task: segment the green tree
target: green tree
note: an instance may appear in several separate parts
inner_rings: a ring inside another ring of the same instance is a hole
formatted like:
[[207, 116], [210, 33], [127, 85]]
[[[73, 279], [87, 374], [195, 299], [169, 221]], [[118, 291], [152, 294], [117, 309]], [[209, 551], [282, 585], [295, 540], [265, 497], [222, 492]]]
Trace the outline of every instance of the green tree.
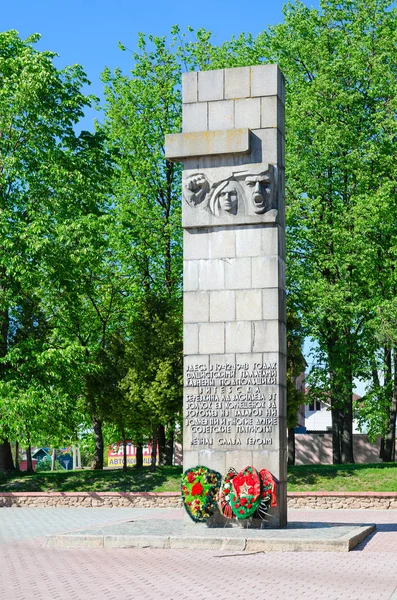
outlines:
[[[154, 454], [159, 436], [162, 441], [160, 455], [164, 454], [165, 437], [172, 438], [177, 416], [181, 409], [181, 391], [174, 379], [180, 381], [182, 359], [181, 304], [182, 289], [181, 278], [180, 167], [167, 161], [164, 154], [164, 134], [178, 131], [181, 123], [180, 77], [181, 69], [177, 53], [168, 47], [165, 38], [140, 35], [138, 42], [138, 51], [133, 53], [134, 65], [129, 76], [117, 70], [112, 74], [107, 68], [102, 75], [105, 86], [105, 117], [102, 129], [105, 133], [117, 165], [114, 175], [114, 211], [115, 225], [110, 243], [118, 267], [126, 309], [125, 314], [127, 349], [129, 371], [123, 383], [123, 389], [134, 417], [127, 419], [138, 437], [142, 437], [141, 416], [144, 406], [154, 442]], [[172, 43], [178, 43], [175, 36]]]
[[391, 207], [394, 203], [395, 174], [390, 166], [396, 155], [391, 143], [395, 135], [396, 63], [393, 50], [397, 23], [395, 10], [389, 2], [374, 0], [367, 2], [322, 2], [320, 11], [306, 8], [303, 4], [288, 5], [285, 12], [285, 23], [272, 29], [269, 35], [257, 40], [280, 65], [287, 79], [287, 150], [288, 154], [287, 193], [290, 249], [289, 264], [295, 287], [311, 337], [318, 343], [320, 361], [315, 375], [329, 395], [332, 413], [334, 462], [352, 462], [352, 404], [353, 378], [363, 374], [370, 349], [365, 331], [368, 319], [375, 313], [379, 296], [369, 294], [370, 286], [379, 290], [380, 280], [373, 271], [380, 262], [374, 258], [382, 252], [378, 238], [366, 235], [369, 227], [374, 227], [374, 218], [365, 222], [374, 203], [383, 198]]
[[299, 409], [305, 402], [305, 394], [299, 384], [299, 379], [305, 372], [306, 362], [303, 354], [304, 332], [300, 320], [291, 306], [287, 301], [287, 417], [288, 439], [288, 464], [292, 465], [295, 464], [295, 428], [298, 423], [298, 413]]
[[[212, 43], [211, 33], [200, 29], [190, 41], [176, 27], [168, 50], [164, 40], [150, 39], [155, 45], [154, 55], [147, 51], [145, 37], [140, 38], [141, 53], [133, 56], [142, 70], [134, 70], [131, 85], [118, 72], [113, 76], [112, 106], [123, 106], [129, 102], [133, 112], [113, 115], [124, 129], [134, 122], [129, 141], [133, 145], [120, 144], [123, 156], [130, 155], [133, 148], [144, 148], [133, 155], [149, 169], [141, 174], [137, 198], [148, 197], [147, 182], [154, 173], [157, 181], [164, 180], [146, 152], [156, 157], [157, 145], [151, 146], [153, 140], [173, 130], [175, 113], [161, 104], [163, 115], [173, 116], [169, 127], [159, 126], [157, 74], [164, 76], [160, 90], [178, 87], [180, 64], [186, 69], [208, 69], [277, 62], [286, 76], [286, 150], [287, 156], [288, 290], [308, 335], [316, 342], [317, 364], [312, 374], [311, 389], [323, 398], [326, 393], [331, 404], [334, 462], [353, 462], [352, 415], [353, 379], [367, 375], [371, 359], [385, 344], [385, 335], [375, 335], [379, 306], [383, 315], [394, 315], [395, 291], [393, 269], [395, 212], [393, 208], [395, 192], [396, 78], [395, 42], [396, 34], [396, 10], [388, 0], [344, 0], [322, 1], [319, 10], [308, 8], [300, 2], [286, 4], [283, 22], [256, 37], [243, 34], [218, 47]], [[391, 437], [395, 422], [395, 395], [388, 393], [386, 404], [388, 447], [392, 446]], [[149, 115], [139, 102], [144, 97], [155, 118], [148, 134], [142, 136]], [[386, 230], [382, 221], [382, 211], [389, 211]], [[143, 91], [149, 77], [150, 99]], [[393, 343], [387, 356], [394, 356]]]
[[[386, 223], [395, 222], [395, 172], [396, 98], [396, 62], [394, 49], [396, 36], [396, 9], [388, 0], [345, 0], [341, 1], [321, 1], [319, 10], [306, 7], [302, 2], [288, 3], [284, 9], [284, 22], [253, 38], [244, 34], [216, 48], [212, 44], [209, 35], [201, 32], [198, 45], [188, 45], [188, 51], [196, 58], [200, 68], [228, 67], [259, 63], [277, 62], [286, 78], [286, 175], [288, 288], [309, 335], [316, 343], [318, 361], [312, 377], [311, 388], [329, 396], [333, 423], [333, 457], [336, 462], [353, 462], [352, 429], [352, 404], [353, 378], [365, 376], [373, 345], [367, 325], [373, 319], [381, 300], [384, 278], [390, 281], [385, 299], [391, 304], [395, 298], [390, 260], [393, 255], [393, 237], [386, 233], [379, 217], [372, 214], [373, 203], [380, 202], [382, 209], [391, 211]], [[394, 417], [390, 415], [389, 430], [393, 429]], [[382, 259], [386, 250], [388, 258], [385, 265]]]
[[102, 192], [104, 165], [101, 136], [83, 132], [77, 136], [73, 128], [91, 101], [80, 89], [88, 81], [81, 67], [77, 66], [59, 70], [53, 65], [54, 53], [37, 51], [33, 45], [40, 39], [37, 34], [23, 41], [14, 30], [0, 34], [0, 72], [2, 84], [0, 91], [0, 219], [1, 238], [0, 267], [0, 428], [0, 469], [13, 468], [7, 440], [11, 438], [30, 443], [46, 434], [58, 438], [73, 434], [75, 423], [71, 416], [76, 401], [75, 377], [76, 357], [75, 348], [65, 344], [57, 325], [57, 306], [53, 301], [53, 288], [66, 273], [61, 271], [65, 261], [59, 261], [69, 249], [68, 240], [85, 226], [95, 198]]

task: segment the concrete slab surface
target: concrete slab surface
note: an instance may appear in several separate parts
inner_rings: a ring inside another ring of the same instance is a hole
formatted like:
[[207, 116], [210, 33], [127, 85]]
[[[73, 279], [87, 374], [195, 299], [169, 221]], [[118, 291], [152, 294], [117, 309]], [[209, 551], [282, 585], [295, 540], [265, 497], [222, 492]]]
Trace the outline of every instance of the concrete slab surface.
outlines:
[[368, 524], [325, 523], [316, 521], [300, 522], [289, 522], [287, 529], [248, 529], [241, 527], [208, 528], [203, 524], [188, 526], [181, 520], [166, 520], [151, 518], [130, 520], [124, 522], [49, 535], [46, 539], [47, 546], [63, 548], [142, 548], [223, 550], [254, 552], [348, 552], [374, 531], [376, 525]]

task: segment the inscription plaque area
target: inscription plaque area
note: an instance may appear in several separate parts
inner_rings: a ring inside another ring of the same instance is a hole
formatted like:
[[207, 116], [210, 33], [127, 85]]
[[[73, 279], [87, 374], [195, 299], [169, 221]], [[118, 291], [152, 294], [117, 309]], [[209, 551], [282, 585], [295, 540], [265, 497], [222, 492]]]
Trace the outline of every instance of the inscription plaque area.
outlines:
[[191, 389], [191, 394], [187, 393], [184, 416], [185, 420], [185, 431], [191, 446], [212, 447], [210, 446], [240, 447], [245, 450], [250, 449], [254, 446], [272, 446], [279, 423], [277, 392], [277, 364], [252, 363], [214, 365], [209, 368], [204, 364], [188, 365], [185, 377], [185, 387]]
[[[286, 343], [285, 288], [284, 185], [284, 78], [275, 64], [184, 74], [182, 83], [183, 109], [183, 134], [174, 134], [168, 139], [169, 159], [183, 162], [182, 191], [182, 215], [184, 236], [184, 383], [183, 455], [184, 471], [200, 465], [224, 475], [235, 473], [236, 488], [232, 490], [234, 518], [226, 519], [231, 511], [214, 513], [207, 521], [208, 526], [231, 524], [254, 527], [285, 527], [287, 522], [286, 486], [287, 437], [286, 432]], [[274, 482], [272, 501], [256, 513], [250, 512], [247, 490], [255, 487], [253, 483], [261, 470], [266, 482]], [[202, 490], [203, 485], [188, 482], [185, 494], [194, 505], [194, 490]], [[226, 480], [222, 498], [228, 497], [229, 484]]]

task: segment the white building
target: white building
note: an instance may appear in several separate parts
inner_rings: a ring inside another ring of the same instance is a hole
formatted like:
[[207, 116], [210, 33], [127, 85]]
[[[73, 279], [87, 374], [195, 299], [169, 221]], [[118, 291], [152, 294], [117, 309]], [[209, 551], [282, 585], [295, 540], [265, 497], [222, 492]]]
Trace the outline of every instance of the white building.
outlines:
[[[332, 423], [331, 412], [329, 404], [317, 400], [304, 405], [305, 428], [307, 432], [315, 432], [332, 431]], [[353, 420], [353, 433], [361, 433], [357, 426], [357, 422]], [[353, 402], [360, 398], [360, 397], [353, 393]]]

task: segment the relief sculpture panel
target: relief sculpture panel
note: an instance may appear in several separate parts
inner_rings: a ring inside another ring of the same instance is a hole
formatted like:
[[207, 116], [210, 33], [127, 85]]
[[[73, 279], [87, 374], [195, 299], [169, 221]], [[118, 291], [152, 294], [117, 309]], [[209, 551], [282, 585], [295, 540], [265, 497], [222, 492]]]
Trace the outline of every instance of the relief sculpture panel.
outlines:
[[194, 171], [186, 170], [183, 174], [183, 215], [185, 227], [262, 222], [275, 222], [278, 212], [278, 172], [276, 166], [259, 164], [239, 167], [206, 169]]

